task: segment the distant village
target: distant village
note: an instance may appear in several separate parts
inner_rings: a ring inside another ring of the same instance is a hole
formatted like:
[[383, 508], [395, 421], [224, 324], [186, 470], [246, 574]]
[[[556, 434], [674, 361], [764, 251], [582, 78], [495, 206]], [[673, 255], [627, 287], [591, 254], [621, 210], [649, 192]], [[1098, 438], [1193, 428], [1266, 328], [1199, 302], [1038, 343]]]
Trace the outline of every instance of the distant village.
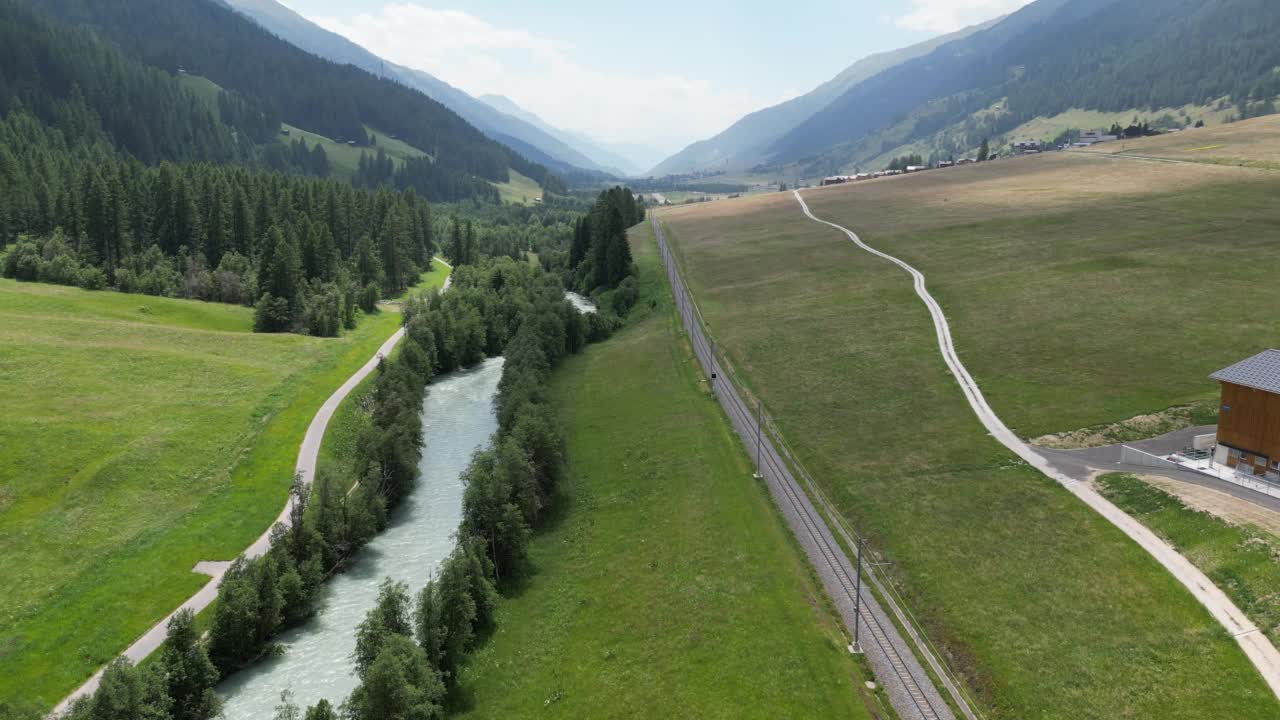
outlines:
[[[988, 160], [996, 160], [1006, 157], [1040, 154], [1046, 152], [1088, 148], [1095, 145], [1125, 139], [1183, 132], [1182, 128], [1173, 128], [1162, 130], [1154, 129], [1149, 124], [1136, 122], [1127, 127], [1122, 127], [1116, 124], [1109, 129], [1100, 129], [1085, 131], [1065, 131], [1055, 141], [1033, 140], [1016, 140], [1010, 144], [1008, 152], [1004, 154], [993, 152], [986, 160], [970, 157], [953, 160], [941, 160], [931, 164], [924, 162], [872, 172], [860, 172], [850, 175], [835, 175], [821, 179], [821, 186], [836, 185], [859, 181], [972, 164]], [[1203, 122], [1198, 122], [1195, 127], [1204, 127]]]

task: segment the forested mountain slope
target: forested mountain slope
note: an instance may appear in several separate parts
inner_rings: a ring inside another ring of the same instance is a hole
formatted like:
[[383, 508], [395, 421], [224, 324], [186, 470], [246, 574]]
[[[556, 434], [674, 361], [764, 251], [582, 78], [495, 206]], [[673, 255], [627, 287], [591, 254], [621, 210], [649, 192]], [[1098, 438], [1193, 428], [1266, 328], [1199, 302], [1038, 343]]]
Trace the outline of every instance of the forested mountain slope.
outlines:
[[510, 167], [555, 191], [562, 187], [549, 171], [484, 135], [446, 107], [419, 92], [349, 65], [338, 65], [308, 53], [271, 34], [223, 4], [201, 0], [33, 0], [36, 7], [69, 24], [87, 26], [118, 45], [128, 56], [174, 74], [182, 70], [204, 77], [263, 106], [275, 109], [282, 121], [336, 140], [368, 144], [366, 125], [391, 134], [429, 153], [434, 160], [421, 160], [411, 169], [417, 188], [429, 196], [466, 197], [470, 177], [505, 183]]
[[16, 0], [0, 0], [0, 110], [24, 109], [48, 124], [58, 126], [67, 137], [108, 140], [148, 164], [164, 160], [228, 162], [241, 155], [242, 146], [233, 138], [233, 128], [251, 139], [265, 136], [274, 139], [280, 123], [269, 107], [248, 104], [240, 97], [233, 102], [240, 111], [225, 113], [223, 122], [181, 87], [169, 74], [127, 58], [88, 32], [62, 31]]
[[222, 0], [270, 32], [306, 51], [340, 64], [350, 64], [382, 77], [389, 78], [420, 91], [449, 108], [489, 137], [504, 142], [533, 160], [558, 170], [572, 172], [576, 170], [608, 171], [600, 161], [525, 119], [498, 110], [426, 72], [388, 62], [342, 36], [322, 28], [274, 0]]
[[855, 85], [887, 69], [928, 53], [949, 42], [969, 36], [996, 23], [998, 19], [897, 50], [874, 54], [861, 59], [809, 93], [774, 106], [751, 113], [713, 138], [695, 143], [664, 161], [648, 174], [658, 177], [675, 174], [685, 174], [709, 170], [737, 170], [750, 167], [765, 158], [769, 146], [798, 125], [818, 112]]
[[[787, 162], [820, 155], [837, 145], [858, 142], [894, 124], [904, 124], [902, 132], [881, 146], [865, 148], [863, 157], [873, 156], [901, 142], [922, 138], [1004, 103], [980, 131], [989, 135], [1006, 132], [1029, 120], [1077, 108], [1111, 111], [1165, 108], [1208, 103], [1229, 95], [1245, 115], [1266, 112], [1280, 87], [1280, 46], [1274, 42], [1280, 29], [1280, 5], [1266, 0], [1154, 0], [1137, 3], [1114, 0], [1038, 0], [990, 28], [949, 43], [924, 56], [902, 63], [858, 84], [772, 145], [771, 162]], [[979, 137], [956, 141], [975, 148]]]

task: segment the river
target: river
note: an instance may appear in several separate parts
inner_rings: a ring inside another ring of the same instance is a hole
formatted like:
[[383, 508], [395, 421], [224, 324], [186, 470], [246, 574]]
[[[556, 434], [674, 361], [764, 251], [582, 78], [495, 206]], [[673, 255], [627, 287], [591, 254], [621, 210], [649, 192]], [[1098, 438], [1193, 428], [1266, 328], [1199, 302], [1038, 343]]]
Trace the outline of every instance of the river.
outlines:
[[594, 302], [587, 298], [577, 293], [570, 291], [565, 291], [565, 298], [581, 313], [593, 313], [597, 312], [597, 308]]
[[429, 386], [423, 409], [423, 451], [419, 484], [393, 515], [391, 525], [361, 550], [353, 568], [326, 583], [318, 614], [304, 625], [283, 633], [277, 641], [286, 648], [284, 655], [266, 659], [222, 682], [216, 690], [224, 697], [226, 720], [263, 720], [272, 717], [283, 690], [292, 690], [295, 703], [304, 708], [324, 698], [337, 707], [357, 685], [351, 657], [355, 647], [355, 629], [376, 601], [380, 583], [387, 577], [407, 583], [414, 596], [453, 548], [455, 532], [461, 520], [462, 474], [475, 451], [486, 445], [497, 428], [493, 404], [502, 370], [502, 359], [496, 357], [472, 369], [441, 376]]

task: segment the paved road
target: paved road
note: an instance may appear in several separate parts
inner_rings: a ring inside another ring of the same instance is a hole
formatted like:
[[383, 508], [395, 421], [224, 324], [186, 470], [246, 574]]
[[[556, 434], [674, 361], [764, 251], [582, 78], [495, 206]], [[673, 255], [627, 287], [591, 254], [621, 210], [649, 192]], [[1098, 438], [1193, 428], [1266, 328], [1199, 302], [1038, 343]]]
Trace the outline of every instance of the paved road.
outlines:
[[[674, 295], [697, 357], [731, 423], [746, 447], [760, 449], [760, 471], [777, 505], [817, 571], [829, 596], [834, 600], [851, 638], [856, 622], [861, 621], [861, 643], [871, 665], [899, 716], [907, 720], [956, 720], [954, 715], [868, 587], [858, 589], [853, 565], [775, 448], [767, 433], [762, 433], [756, 411], [745, 404], [732, 383], [728, 381], [700, 324], [698, 312], [687, 291], [657, 218], [651, 220]], [[974, 717], [958, 693], [954, 696], [969, 718]], [[855, 618], [854, 599], [861, 595], [861, 612]]]
[[1121, 448], [1127, 445], [1158, 456], [1164, 456], [1191, 446], [1195, 436], [1215, 433], [1216, 426], [1210, 425], [1184, 429], [1146, 440], [1085, 449], [1061, 450], [1036, 447], [1037, 452], [1045, 456], [1054, 466], [1076, 480], [1087, 481], [1099, 473], [1126, 472], [1164, 477], [1218, 491], [1269, 510], [1280, 512], [1280, 498], [1264, 494], [1210, 475], [1189, 470], [1176, 470], [1123, 464]]
[[1151, 531], [1104, 498], [1089, 485], [1070, 478], [1010, 431], [989, 406], [977, 384], [957, 356], [949, 327], [941, 308], [927, 290], [925, 276], [909, 264], [867, 245], [854, 233], [846, 228], [816, 217], [810, 210], [798, 190], [793, 193], [806, 216], [812, 220], [839, 230], [861, 249], [898, 265], [912, 277], [917, 294], [928, 308], [934, 324], [941, 354], [978, 418], [991, 435], [1025, 461], [1059, 483], [1115, 525], [1148, 552], [1196, 597], [1218, 622], [1234, 637], [1275, 694], [1280, 698], [1280, 654], [1266, 636], [1199, 569]]
[[[325, 401], [309, 425], [300, 447], [295, 472], [308, 486], [313, 479], [324, 434], [333, 415], [350, 392], [375, 370], [382, 358], [389, 355], [405, 334], [401, 327], [384, 343], [374, 355]], [[127, 648], [122, 655], [135, 664], [144, 659], [161, 646], [167, 634], [167, 626], [172, 617], [184, 609], [198, 613], [206, 608], [216, 599], [218, 587], [231, 563], [205, 561], [198, 564], [193, 571], [208, 575], [212, 578], [196, 593]], [[275, 522], [242, 555], [250, 559], [264, 555], [269, 548], [271, 532], [276, 522], [290, 528], [295, 498], [291, 495]], [[65, 713], [78, 698], [93, 694], [97, 689], [105, 668], [101, 668], [79, 688], [60, 702], [53, 711], [54, 716]], [[441, 291], [447, 290], [452, 280], [450, 275]], [[448, 263], [436, 257], [435, 261], [452, 268]]]

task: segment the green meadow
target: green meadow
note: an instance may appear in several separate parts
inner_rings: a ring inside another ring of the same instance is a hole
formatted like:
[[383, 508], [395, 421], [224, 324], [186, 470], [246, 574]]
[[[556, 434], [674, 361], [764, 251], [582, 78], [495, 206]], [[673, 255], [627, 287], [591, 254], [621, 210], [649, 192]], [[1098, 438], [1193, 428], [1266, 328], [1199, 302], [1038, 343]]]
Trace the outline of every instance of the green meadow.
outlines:
[[[661, 211], [717, 342], [773, 415], [789, 443], [844, 517], [869, 537], [921, 626], [977, 698], [987, 718], [1264, 718], [1280, 712], [1276, 700], [1234, 641], [1175, 580], [1124, 535], [1062, 488], [1022, 463], [985, 433], [939, 355], [932, 321], [904, 271], [855, 247], [842, 233], [806, 219], [789, 193]], [[1229, 264], [1252, 247], [1265, 254], [1272, 225], [1265, 178], [1246, 177], [1223, 189], [1216, 169], [1064, 157], [994, 163], [805, 193], [815, 214], [857, 230], [864, 240], [920, 267], [951, 322], [958, 350], [996, 410], [1024, 435], [1077, 428], [1203, 398], [1213, 389], [1200, 378], [1227, 357], [1247, 357], [1276, 321], [1266, 302], [1214, 326], [1199, 321], [1220, 313], [1198, 306], [1210, 291], [1240, 297], [1249, 286], [1222, 288]], [[1263, 270], [1235, 261], [1246, 278]], [[1215, 261], [1206, 245], [1228, 256]]]
[[363, 319], [355, 330], [339, 340], [251, 333], [252, 310], [235, 306], [0, 280], [0, 407], [23, 409], [0, 415], [0, 545], [8, 550], [0, 555], [0, 613], [6, 625], [0, 644], [0, 699], [54, 704], [207, 581], [190, 570], [199, 560], [231, 560], [270, 525], [286, 499], [300, 440], [317, 408], [397, 329], [399, 313], [387, 312]]
[[569, 465], [556, 518], [530, 544], [533, 573], [500, 607], [495, 635], [472, 655], [461, 678], [463, 718], [618, 718], [651, 717], [741, 718], [886, 717], [881, 700], [862, 685], [865, 676], [845, 649], [847, 638], [806, 561], [762, 485], [752, 479], [752, 466], [703, 380], [681, 331], [656, 256], [648, 226], [631, 231], [644, 291], [627, 327], [607, 342], [590, 347], [557, 370], [552, 390], [567, 436]]

